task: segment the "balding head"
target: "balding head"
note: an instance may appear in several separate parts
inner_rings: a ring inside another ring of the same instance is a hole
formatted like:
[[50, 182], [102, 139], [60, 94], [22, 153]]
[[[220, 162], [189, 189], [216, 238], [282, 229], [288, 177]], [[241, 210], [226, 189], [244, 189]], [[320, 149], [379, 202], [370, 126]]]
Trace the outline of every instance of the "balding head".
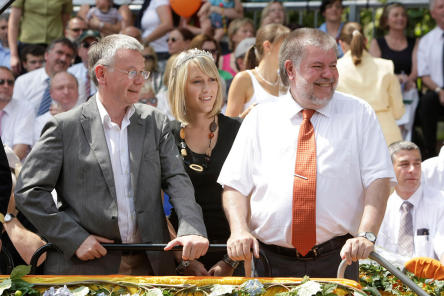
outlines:
[[51, 97], [59, 106], [62, 112], [67, 111], [74, 107], [76, 105], [78, 98], [78, 82], [75, 76], [70, 73], [64, 71], [56, 73], [52, 78], [50, 86], [50, 93]]
[[136, 28], [138, 27], [131, 26], [130, 26], [123, 28], [120, 32], [120, 34], [122, 34], [130, 36], [136, 39], [141, 43], [142, 43], [142, 37], [140, 29]]

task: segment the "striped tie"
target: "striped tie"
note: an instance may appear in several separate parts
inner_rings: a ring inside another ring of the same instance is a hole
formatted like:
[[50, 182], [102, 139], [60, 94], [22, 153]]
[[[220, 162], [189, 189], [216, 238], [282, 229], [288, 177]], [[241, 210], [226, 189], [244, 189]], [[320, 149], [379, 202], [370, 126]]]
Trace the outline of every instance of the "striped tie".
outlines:
[[305, 256], [316, 243], [316, 151], [315, 132], [310, 120], [315, 111], [308, 109], [302, 110], [303, 120], [299, 131], [297, 152], [294, 176], [293, 193], [292, 224], [292, 244], [301, 255]]
[[412, 257], [414, 249], [414, 240], [413, 229], [412, 210], [413, 206], [409, 201], [404, 201], [401, 207], [401, 216], [398, 242], [399, 252], [403, 255], [408, 257]]
[[50, 94], [50, 82], [49, 84], [50, 78], [48, 78], [44, 81], [47, 85], [47, 87], [45, 89], [37, 115], [38, 116], [39, 116], [49, 111], [52, 101]]

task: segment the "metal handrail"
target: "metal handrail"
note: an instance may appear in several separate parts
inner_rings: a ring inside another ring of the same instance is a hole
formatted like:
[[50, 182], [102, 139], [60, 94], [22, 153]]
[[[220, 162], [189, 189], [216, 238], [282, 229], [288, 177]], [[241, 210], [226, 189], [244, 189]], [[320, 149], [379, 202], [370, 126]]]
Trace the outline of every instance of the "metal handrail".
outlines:
[[[419, 296], [431, 296], [411, 280], [411, 279], [383, 257], [374, 251], [370, 253], [369, 258], [375, 261], [385, 268], [390, 272], [408, 287]], [[338, 268], [337, 277], [340, 278], [344, 278], [345, 269], [348, 267], [347, 262], [343, 259]]]

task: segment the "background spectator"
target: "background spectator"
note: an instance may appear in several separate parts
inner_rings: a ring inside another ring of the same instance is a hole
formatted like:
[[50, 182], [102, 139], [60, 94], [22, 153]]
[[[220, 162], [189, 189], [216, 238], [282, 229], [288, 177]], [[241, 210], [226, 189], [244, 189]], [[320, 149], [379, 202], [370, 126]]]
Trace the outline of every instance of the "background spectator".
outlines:
[[118, 10], [112, 6], [114, 2], [111, 0], [95, 0], [96, 7], [90, 8], [86, 16], [86, 20], [89, 28], [100, 32], [102, 36], [117, 33], [121, 30], [122, 26], [122, 21], [123, 19]]
[[10, 51], [8, 43], [8, 21], [9, 15], [7, 14], [1, 14], [0, 17], [0, 66], [5, 66], [9, 68], [10, 66]]
[[70, 40], [70, 41], [75, 42], [78, 37], [86, 30], [87, 30], [88, 26], [85, 20], [82, 18], [78, 16], [74, 16], [69, 20], [67, 24], [64, 32], [64, 36]]
[[285, 25], [286, 20], [286, 16], [284, 8], [282, 2], [278, 1], [270, 1], [262, 11], [261, 16], [260, 26], [266, 25], [269, 24], [278, 24]]
[[0, 65], [0, 124], [1, 128], [0, 132], [3, 143], [13, 149], [14, 153], [22, 160], [26, 157], [33, 143], [33, 128], [35, 116], [30, 106], [23, 101], [16, 100], [12, 100], [12, 96], [14, 87], [14, 75], [10, 69]]
[[124, 28], [120, 31], [120, 34], [124, 34], [130, 36], [134, 38], [140, 42], [142, 43], [142, 37], [141, 30], [138, 28], [134, 26], [128, 26]]
[[342, 49], [345, 54], [337, 63], [337, 68], [339, 72], [339, 76], [337, 90], [360, 97], [369, 103], [375, 111], [383, 132], [387, 145], [402, 139], [400, 130], [396, 122], [404, 114], [404, 110], [400, 85], [398, 80], [394, 73], [393, 61], [373, 57], [366, 51], [365, 47], [366, 41], [360, 24], [351, 22], [344, 25], [339, 38]]
[[15, 74], [20, 73], [20, 51], [25, 44], [42, 44], [46, 46], [54, 40], [63, 36], [63, 32], [66, 25], [72, 12], [72, 0], [16, 0], [11, 7], [11, 14], [9, 19], [8, 32], [8, 37], [9, 47], [11, 51], [11, 68]]
[[21, 55], [22, 66], [25, 71], [29, 72], [42, 67], [44, 65], [44, 61], [45, 47], [35, 44], [30, 44], [25, 46], [24, 45]]
[[193, 33], [188, 30], [189, 29], [181, 28], [176, 28], [169, 33], [167, 41], [168, 43], [168, 50], [170, 55], [177, 54], [189, 48], [190, 43], [191, 41], [194, 37]]
[[408, 37], [405, 35], [408, 19], [405, 7], [400, 3], [392, 3], [385, 6], [379, 23], [381, 28], [388, 33], [384, 36], [372, 40], [369, 51], [373, 56], [382, 58], [392, 60], [394, 64], [394, 71], [400, 81], [403, 94], [403, 100], [405, 104], [406, 111], [403, 117], [398, 121], [398, 125], [402, 125], [401, 130], [404, 139], [411, 140], [412, 131], [415, 115], [416, 108], [419, 100], [416, 88], [417, 68], [417, 39]]
[[[334, 38], [338, 42], [339, 38], [340, 33], [343, 25], [342, 18], [343, 9], [342, 0], [322, 0], [320, 8], [320, 12], [324, 16], [325, 22], [318, 28], [322, 31], [327, 33]], [[338, 43], [338, 53], [338, 57], [342, 57], [343, 53], [341, 48]]]
[[240, 19], [236, 19], [231, 22], [228, 28], [228, 35], [231, 53], [224, 55], [220, 58], [219, 64], [222, 70], [224, 70], [230, 73], [235, 76], [238, 71], [236, 67], [236, 61], [235, 57], [233, 53], [237, 47], [240, 42], [245, 39], [250, 37], [254, 37], [255, 35], [254, 25], [252, 20], [247, 18], [242, 18]]

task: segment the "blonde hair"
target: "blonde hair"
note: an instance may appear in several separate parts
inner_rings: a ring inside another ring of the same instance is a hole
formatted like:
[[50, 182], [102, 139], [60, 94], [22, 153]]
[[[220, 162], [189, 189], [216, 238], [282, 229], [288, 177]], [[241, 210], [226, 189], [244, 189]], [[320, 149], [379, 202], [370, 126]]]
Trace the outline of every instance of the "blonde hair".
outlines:
[[233, 48], [234, 45], [232, 39], [233, 37], [240, 28], [248, 24], [250, 24], [254, 31], [255, 27], [254, 24], [252, 20], [248, 18], [241, 18], [237, 19], [234, 19], [229, 25], [228, 29], [229, 45], [230, 49], [234, 51], [235, 48]]
[[170, 76], [171, 71], [176, 58], [178, 54], [172, 54], [167, 61], [164, 72], [162, 82], [164, 86], [168, 87]]
[[168, 96], [170, 108], [173, 115], [178, 121], [185, 124], [189, 124], [189, 117], [187, 113], [186, 102], [186, 89], [188, 81], [189, 72], [189, 66], [192, 65], [196, 66], [205, 74], [216, 79], [218, 84], [218, 88], [215, 102], [212, 109], [209, 114], [210, 117], [217, 115], [221, 110], [223, 103], [223, 95], [221, 79], [216, 66], [211, 55], [207, 52], [197, 49], [193, 49], [182, 52], [178, 55], [174, 61], [172, 70], [170, 74], [168, 88]]
[[343, 27], [340, 34], [339, 39], [344, 42], [350, 46], [351, 54], [354, 65], [358, 65], [361, 63], [362, 59], [363, 52], [366, 48], [364, 35], [362, 27], [359, 23], [353, 22], [347, 22]]

